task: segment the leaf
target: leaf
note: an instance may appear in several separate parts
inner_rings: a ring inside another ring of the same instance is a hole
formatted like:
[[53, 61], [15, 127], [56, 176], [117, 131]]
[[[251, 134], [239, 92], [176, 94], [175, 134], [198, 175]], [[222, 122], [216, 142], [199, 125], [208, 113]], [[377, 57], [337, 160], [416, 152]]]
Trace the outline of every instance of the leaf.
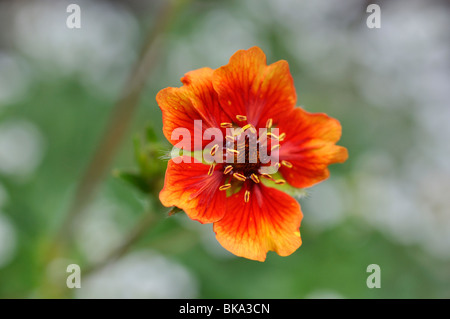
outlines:
[[146, 180], [139, 174], [134, 173], [130, 172], [126, 172], [118, 170], [114, 170], [112, 175], [128, 183], [137, 188], [144, 193], [147, 194], [150, 192], [150, 187]]
[[[263, 184], [269, 187], [275, 188], [288, 194], [298, 200], [308, 195], [308, 192], [304, 189], [300, 188], [296, 188], [287, 183], [281, 185], [277, 184], [273, 181], [263, 178], [262, 181]], [[281, 178], [281, 175], [277, 174], [273, 175], [273, 176], [275, 180]]]
[[146, 141], [149, 143], [156, 143], [158, 142], [158, 138], [157, 135], [151, 126], [150, 125], [146, 127]]
[[173, 215], [178, 213], [183, 212], [183, 210], [175, 206], [169, 211], [168, 216], [173, 216]]

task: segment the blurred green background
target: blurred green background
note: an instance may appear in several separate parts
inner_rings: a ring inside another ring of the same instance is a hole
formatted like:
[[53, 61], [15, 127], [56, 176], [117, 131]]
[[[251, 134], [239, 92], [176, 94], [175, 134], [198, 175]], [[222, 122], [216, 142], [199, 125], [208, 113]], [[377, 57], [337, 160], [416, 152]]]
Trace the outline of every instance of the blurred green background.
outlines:
[[[450, 124], [450, 4], [446, 1], [377, 1], [381, 8], [381, 29], [369, 29], [366, 25], [368, 2], [356, 0], [334, 1], [257, 0], [243, 1], [186, 1], [172, 5], [165, 1], [31, 1], [0, 1], [0, 298], [450, 298]], [[167, 160], [161, 157], [171, 148], [162, 135], [161, 113], [154, 99], [157, 92], [166, 86], [180, 86], [179, 78], [187, 71], [206, 66], [216, 68], [227, 63], [233, 52], [256, 45], [262, 48], [270, 63], [283, 59], [288, 60], [299, 97], [299, 105], [312, 112], [324, 112], [340, 120], [344, 131], [340, 144], [349, 149], [349, 161], [331, 167], [331, 178], [308, 190], [309, 195], [300, 200], [304, 214], [302, 229], [303, 247], [287, 258], [270, 252], [264, 264], [233, 256], [216, 243], [212, 227], [189, 220], [182, 212], [167, 218], [170, 209], [159, 206], [158, 195]], [[152, 53], [142, 68], [146, 82], [135, 104], [133, 98], [118, 104], [146, 42]], [[140, 154], [151, 168], [145, 168], [149, 190], [147, 195], [117, 176], [117, 171], [139, 172], [134, 146], [136, 136], [141, 138]], [[82, 270], [80, 290], [66, 288], [66, 266], [79, 263]], [[73, 2], [81, 7], [81, 29], [68, 29], [66, 7]], [[381, 267], [381, 288], [368, 289], [366, 282], [370, 263]], [[105, 156], [104, 167], [92, 165], [93, 157], [101, 157], [106, 133], [118, 151]], [[157, 138], [145, 139], [149, 127]], [[83, 188], [83, 175], [93, 188]]]

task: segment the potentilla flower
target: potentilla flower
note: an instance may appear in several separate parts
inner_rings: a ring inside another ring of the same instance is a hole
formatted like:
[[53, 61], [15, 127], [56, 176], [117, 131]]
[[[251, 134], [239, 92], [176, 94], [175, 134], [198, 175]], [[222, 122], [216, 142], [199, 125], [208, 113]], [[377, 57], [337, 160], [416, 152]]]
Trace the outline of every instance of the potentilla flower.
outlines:
[[[167, 88], [160, 91], [156, 98], [163, 114], [163, 131], [167, 139], [175, 146], [179, 147], [180, 135], [174, 133], [181, 128], [190, 133], [191, 139], [183, 143], [192, 152], [184, 151], [181, 156], [170, 159], [167, 168], [164, 187], [160, 193], [160, 200], [165, 207], [175, 206], [184, 210], [189, 217], [202, 223], [212, 223], [216, 238], [223, 247], [236, 255], [264, 262], [268, 251], [274, 251], [283, 256], [290, 255], [301, 246], [300, 225], [303, 216], [299, 203], [292, 197], [278, 188], [287, 183], [296, 188], [308, 188], [329, 177], [328, 165], [345, 161], [348, 156], [346, 148], [335, 145], [341, 135], [341, 127], [338, 121], [322, 113], [311, 114], [296, 106], [297, 96], [287, 62], [282, 60], [267, 66], [265, 54], [260, 48], [254, 47], [248, 50], [240, 50], [231, 57], [228, 64], [217, 69], [204, 68], [188, 72], [181, 80], [183, 86], [179, 88]], [[211, 142], [206, 133], [212, 129], [224, 136]], [[203, 136], [199, 143], [191, 136]], [[200, 160], [195, 154], [203, 154]]]

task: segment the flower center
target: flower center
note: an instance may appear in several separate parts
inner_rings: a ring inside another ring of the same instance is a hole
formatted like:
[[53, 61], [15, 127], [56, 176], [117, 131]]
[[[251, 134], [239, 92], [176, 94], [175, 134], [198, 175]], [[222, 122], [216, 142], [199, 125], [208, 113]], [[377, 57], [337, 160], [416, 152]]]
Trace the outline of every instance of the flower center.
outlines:
[[[230, 175], [225, 184], [219, 187], [219, 190], [226, 190], [230, 188], [235, 184], [241, 184], [248, 181], [257, 184], [261, 182], [260, 178], [266, 178], [278, 184], [283, 184], [286, 182], [282, 179], [276, 180], [271, 176], [271, 170], [276, 172], [281, 165], [291, 168], [292, 164], [286, 161], [278, 162], [278, 156], [274, 157], [273, 154], [278, 155], [278, 150], [280, 146], [280, 142], [286, 138], [284, 132], [278, 136], [272, 133], [272, 119], [268, 119], [266, 126], [259, 135], [255, 127], [251, 124], [247, 124], [241, 127], [236, 127], [231, 123], [221, 123], [221, 127], [227, 129], [227, 134], [223, 144], [224, 154], [224, 158], [223, 175]], [[248, 202], [250, 198], [250, 191], [246, 190], [244, 196], [244, 201]], [[247, 121], [246, 117], [238, 114], [236, 117], [238, 121]], [[219, 146], [215, 145], [211, 150], [211, 155], [215, 154]], [[208, 175], [212, 175], [215, 165], [214, 163], [210, 169]]]
[[247, 177], [257, 173], [261, 165], [259, 148], [260, 146], [256, 134], [248, 130], [238, 135], [233, 137], [233, 140], [229, 139], [225, 140], [224, 147], [227, 151], [226, 158], [226, 163], [231, 164], [234, 172], [238, 172]]

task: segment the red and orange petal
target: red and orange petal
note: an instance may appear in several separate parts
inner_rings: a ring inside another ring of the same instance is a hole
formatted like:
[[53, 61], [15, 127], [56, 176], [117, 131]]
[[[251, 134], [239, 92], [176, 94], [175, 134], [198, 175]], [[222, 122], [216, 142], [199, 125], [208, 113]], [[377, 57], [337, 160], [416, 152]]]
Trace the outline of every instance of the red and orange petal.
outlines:
[[288, 63], [282, 60], [267, 66], [265, 53], [259, 47], [254, 47], [247, 50], [239, 50], [231, 57], [228, 64], [217, 69], [213, 75], [213, 86], [218, 95], [220, 103], [227, 114], [232, 118], [238, 115], [246, 115], [248, 122], [256, 127], [265, 127], [266, 119], [277, 117], [291, 111], [294, 107], [296, 103], [296, 93], [292, 77], [290, 73]]
[[293, 111], [278, 120], [278, 124], [280, 129], [280, 133], [286, 133], [286, 136], [279, 151], [279, 162], [286, 161], [291, 164], [290, 167], [283, 165], [279, 168], [281, 173], [288, 183], [295, 187], [302, 188], [309, 187], [327, 178], [329, 175], [328, 165], [335, 163], [343, 163], [348, 157], [348, 153], [345, 147], [334, 145], [341, 138], [341, 125], [337, 120], [322, 113], [311, 113], [307, 112], [301, 108], [295, 108]]
[[[172, 132], [178, 128], [186, 128], [190, 133], [191, 141], [190, 148], [194, 151], [194, 136], [201, 138], [204, 131], [208, 128], [220, 128], [220, 123], [225, 122], [230, 122], [230, 119], [223, 110], [219, 104], [217, 93], [213, 89], [212, 82], [213, 70], [209, 68], [203, 68], [186, 73], [181, 81], [184, 85], [180, 88], [175, 88], [171, 87], [163, 89], [157, 94], [156, 99], [158, 104], [161, 109], [163, 117], [163, 132], [166, 138], [174, 145], [180, 142], [181, 138], [176, 135], [172, 138]], [[206, 140], [201, 145], [195, 146], [195, 149], [203, 148], [210, 141]], [[202, 120], [201, 126], [195, 125], [194, 120]]]
[[[264, 261], [268, 251], [274, 251], [283, 256], [290, 255], [302, 245], [299, 229], [302, 218], [302, 213], [299, 203], [289, 195], [276, 189], [257, 184], [252, 186], [245, 186], [237, 193], [228, 198], [227, 212], [222, 219], [214, 223], [214, 230], [218, 241], [223, 247], [238, 256], [260, 261]], [[247, 203], [244, 199], [246, 190], [250, 190], [250, 197]]]
[[176, 206], [184, 210], [189, 217], [202, 223], [211, 223], [219, 220], [225, 215], [226, 201], [226, 192], [217, 190], [224, 182], [224, 176], [221, 170], [221, 165], [217, 165], [211, 175], [208, 174], [210, 166], [200, 163], [195, 163], [193, 158], [186, 156], [182, 156], [169, 161], [165, 177], [164, 187], [161, 191], [159, 197], [162, 204], [167, 207]]
[[[167, 88], [158, 92], [157, 101], [163, 113], [164, 135], [175, 146], [179, 141], [171, 135], [176, 128], [187, 128], [191, 135], [191, 149], [194, 145], [194, 136], [200, 136], [209, 127], [218, 128], [224, 123], [246, 122], [258, 128], [265, 127], [269, 118], [285, 137], [277, 151], [281, 165], [280, 172], [290, 185], [302, 188], [309, 187], [327, 178], [329, 174], [328, 165], [346, 160], [348, 156], [346, 148], [335, 145], [341, 135], [340, 123], [324, 114], [311, 114], [296, 106], [296, 94], [294, 84], [286, 61], [279, 61], [268, 66], [263, 52], [257, 46], [247, 50], [241, 50], [232, 56], [228, 64], [216, 70], [205, 68], [187, 73], [181, 80], [184, 85], [180, 88]], [[296, 200], [282, 192], [259, 183], [253, 184], [247, 180], [241, 190], [227, 198], [226, 192], [217, 190], [224, 184], [223, 166], [219, 165], [211, 172], [210, 166], [199, 163], [185, 163], [175, 164], [174, 160], [169, 161], [164, 187], [159, 196], [164, 206], [176, 206], [184, 210], [190, 218], [205, 223], [213, 222], [217, 240], [227, 249], [236, 255], [264, 262], [268, 251], [272, 250], [283, 256], [293, 253], [301, 244], [299, 229], [302, 217], [300, 206]], [[211, 141], [205, 140], [198, 148], [204, 148]], [[194, 120], [202, 120], [202, 125], [195, 126]]]

